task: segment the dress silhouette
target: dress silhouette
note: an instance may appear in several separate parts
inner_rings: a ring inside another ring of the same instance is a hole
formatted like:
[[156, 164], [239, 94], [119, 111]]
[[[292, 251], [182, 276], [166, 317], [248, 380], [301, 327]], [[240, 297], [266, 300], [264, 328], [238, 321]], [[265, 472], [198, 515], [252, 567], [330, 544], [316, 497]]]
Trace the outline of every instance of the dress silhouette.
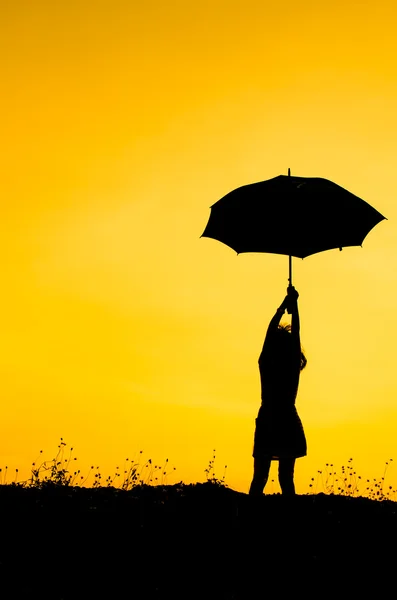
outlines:
[[[283, 495], [295, 495], [294, 478], [295, 459], [306, 455], [307, 448], [304, 430], [295, 406], [301, 370], [306, 366], [306, 359], [301, 348], [298, 303], [298, 292], [290, 285], [284, 300], [269, 323], [262, 351], [259, 358], [262, 403], [256, 421], [253, 456], [254, 460], [254, 473], [249, 492], [251, 496], [262, 494], [267, 481], [272, 460], [279, 460], [278, 476]], [[286, 309], [291, 315], [291, 324], [279, 325]]]

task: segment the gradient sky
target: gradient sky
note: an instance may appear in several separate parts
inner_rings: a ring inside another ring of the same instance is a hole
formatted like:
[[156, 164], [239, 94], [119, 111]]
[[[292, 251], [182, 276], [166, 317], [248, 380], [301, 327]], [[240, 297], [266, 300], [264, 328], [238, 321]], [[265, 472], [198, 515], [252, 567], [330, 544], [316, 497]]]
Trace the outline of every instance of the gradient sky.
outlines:
[[[308, 456], [296, 462], [297, 492], [306, 493], [310, 480], [327, 462], [345, 466], [351, 456], [362, 477], [381, 477], [386, 460], [397, 457], [397, 182], [396, 178], [397, 100], [397, 8], [393, 1], [314, 3], [213, 0], [191, 5], [181, 1], [138, 3], [125, 0], [49, 2], [4, 2], [0, 30], [2, 163], [0, 241], [2, 278], [0, 367], [1, 379], [0, 464], [27, 474], [40, 449], [51, 459], [61, 436], [74, 447], [82, 470], [95, 463], [105, 475], [142, 450], [145, 457], [177, 467], [169, 483], [202, 481], [214, 448], [218, 477], [227, 463], [226, 482], [236, 490], [247, 491], [251, 477], [254, 423], [261, 399], [257, 361], [269, 320], [283, 298], [288, 282], [288, 257], [265, 254], [240, 255], [216, 241], [200, 237], [208, 219], [210, 205], [235, 187], [287, 173], [329, 178], [366, 200], [387, 217], [367, 236], [362, 247], [331, 251], [293, 262], [295, 287], [300, 291], [301, 337], [309, 362], [302, 375], [297, 405], [308, 439]], [[392, 466], [388, 482], [397, 486], [397, 473]]]

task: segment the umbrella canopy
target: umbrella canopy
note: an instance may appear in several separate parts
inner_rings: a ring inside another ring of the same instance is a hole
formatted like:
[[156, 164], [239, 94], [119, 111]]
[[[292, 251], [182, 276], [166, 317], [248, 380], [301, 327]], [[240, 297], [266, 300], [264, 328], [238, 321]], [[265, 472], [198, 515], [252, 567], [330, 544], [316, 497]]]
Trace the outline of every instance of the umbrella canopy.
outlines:
[[243, 186], [232, 191], [212, 205], [209, 220], [202, 236], [215, 239], [229, 246], [238, 253], [251, 252], [260, 252], [282, 254], [303, 258], [322, 251], [349, 246], [361, 246], [369, 231], [385, 217], [365, 201], [338, 185], [327, 179], [280, 175], [268, 180]]

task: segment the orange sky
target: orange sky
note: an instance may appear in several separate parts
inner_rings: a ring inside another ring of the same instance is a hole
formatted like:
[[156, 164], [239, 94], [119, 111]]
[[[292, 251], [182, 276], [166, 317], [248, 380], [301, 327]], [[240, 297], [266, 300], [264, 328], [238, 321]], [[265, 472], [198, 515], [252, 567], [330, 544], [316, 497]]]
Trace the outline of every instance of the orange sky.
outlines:
[[[253, 426], [260, 401], [258, 358], [267, 326], [287, 287], [288, 259], [281, 256], [248, 254], [239, 256], [221, 243], [200, 237], [209, 216], [209, 206], [234, 187], [288, 173], [329, 178], [374, 205], [387, 218], [371, 232], [362, 247], [333, 251], [294, 261], [294, 283], [300, 293], [302, 340], [308, 359], [297, 402], [308, 440], [308, 456], [298, 461], [296, 471], [297, 492], [305, 493], [311, 478], [327, 461], [342, 466], [352, 456], [362, 476], [381, 477], [385, 461], [396, 455], [397, 371], [395, 364], [397, 329], [397, 184], [395, 178], [397, 115], [396, 7], [394, 2], [313, 4], [216, 1], [191, 6], [183, 2], [72, 1], [60, 6], [46, 0], [33, 3], [16, 0], [3, 9], [0, 32], [3, 217], [0, 221], [0, 253], [3, 281], [0, 361], [2, 402], [0, 463], [27, 473], [40, 448], [50, 458], [61, 436], [75, 448], [82, 468], [95, 462], [106, 474], [141, 450], [159, 463], [167, 458], [178, 469], [170, 482], [201, 480], [215, 447], [219, 476], [227, 462], [227, 484], [245, 492], [251, 479]], [[397, 475], [390, 469], [390, 482], [397, 486]]]

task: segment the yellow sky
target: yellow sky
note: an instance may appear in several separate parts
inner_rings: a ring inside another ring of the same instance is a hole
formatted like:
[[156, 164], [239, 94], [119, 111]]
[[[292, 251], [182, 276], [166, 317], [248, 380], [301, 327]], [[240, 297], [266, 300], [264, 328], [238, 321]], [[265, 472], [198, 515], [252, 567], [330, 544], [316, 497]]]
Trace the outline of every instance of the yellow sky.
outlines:
[[[27, 471], [41, 448], [49, 458], [61, 436], [75, 448], [82, 468], [96, 462], [106, 474], [141, 450], [159, 463], [168, 458], [177, 469], [170, 482], [201, 480], [215, 447], [219, 476], [227, 463], [227, 483], [245, 492], [251, 479], [253, 425], [261, 399], [257, 361], [267, 324], [287, 289], [288, 259], [282, 256], [236, 253], [216, 241], [200, 237], [209, 216], [209, 206], [235, 187], [288, 173], [329, 178], [368, 201], [387, 217], [367, 237], [362, 247], [329, 252], [294, 261], [294, 283], [300, 293], [302, 340], [309, 362], [302, 374], [297, 404], [308, 439], [308, 456], [296, 463], [297, 492], [306, 493], [310, 479], [327, 461], [342, 466], [352, 456], [362, 476], [381, 477], [385, 461], [397, 454], [397, 370], [395, 366], [397, 330], [397, 183], [395, 177], [397, 118], [396, 4], [392, 2], [279, 3], [223, 1], [200, 2], [193, 6], [181, 1], [142, 3], [117, 1], [5, 2], [0, 27], [2, 163], [0, 241], [2, 279], [0, 464]], [[390, 470], [390, 482], [397, 486], [397, 474]]]

